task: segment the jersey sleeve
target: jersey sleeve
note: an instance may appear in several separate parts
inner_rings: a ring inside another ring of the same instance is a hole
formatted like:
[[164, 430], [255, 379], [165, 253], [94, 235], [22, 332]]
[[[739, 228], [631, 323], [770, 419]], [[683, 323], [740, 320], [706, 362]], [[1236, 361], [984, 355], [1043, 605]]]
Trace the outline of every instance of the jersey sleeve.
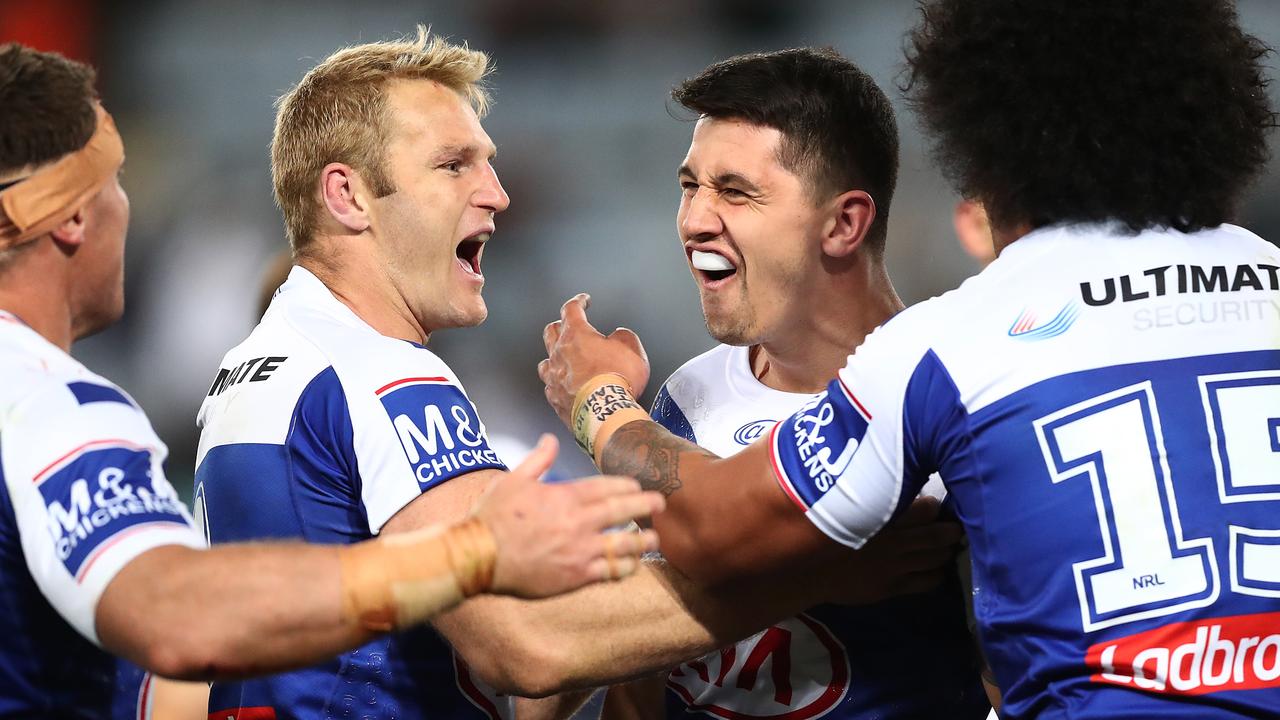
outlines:
[[371, 532], [377, 533], [389, 518], [420, 494], [462, 475], [485, 469], [505, 470], [506, 466], [490, 446], [487, 433], [474, 405], [454, 377], [443, 375], [389, 379], [374, 391], [370, 402], [352, 408], [355, 425], [355, 446], [361, 479], [361, 494]]
[[857, 549], [916, 498], [964, 427], [954, 419], [959, 396], [934, 352], [913, 342], [899, 322], [893, 327], [879, 329], [856, 351], [824, 392], [775, 427], [770, 438], [772, 464], [783, 489], [819, 529], [836, 541]]
[[122, 392], [111, 386], [84, 381], [49, 385], [17, 405], [4, 420], [0, 456], [4, 484], [12, 500], [26, 563], [37, 585], [55, 609], [85, 637], [98, 644], [94, 611], [104, 589], [121, 569], [140, 554], [156, 547], [173, 544], [196, 548], [204, 547], [203, 538], [195, 531], [190, 516], [163, 473], [162, 465], [167, 452], [140, 409]]
[[677, 402], [672, 396], [669, 387], [674, 376], [666, 381], [656, 394], [650, 413], [652, 419], [673, 434], [691, 442], [697, 443], [694, 429]]

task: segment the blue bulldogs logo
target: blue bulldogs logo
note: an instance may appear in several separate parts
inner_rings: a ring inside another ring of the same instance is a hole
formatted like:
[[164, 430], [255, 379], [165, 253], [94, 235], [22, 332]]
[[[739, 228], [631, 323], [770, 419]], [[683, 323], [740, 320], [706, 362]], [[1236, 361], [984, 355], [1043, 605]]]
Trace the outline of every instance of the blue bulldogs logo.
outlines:
[[471, 403], [458, 387], [441, 378], [419, 378], [392, 383], [379, 392], [379, 397], [391, 420], [409, 463], [424, 490], [460, 474], [483, 468], [506, 469], [502, 462], [488, 444], [486, 432]]
[[57, 555], [72, 575], [78, 577], [87, 567], [90, 557], [107, 539], [132, 526], [153, 522], [188, 524], [181, 503], [166, 483], [153, 484], [150, 451], [143, 449], [112, 447], [83, 452], [42, 480], [38, 476], [39, 488], [47, 507], [49, 530], [53, 538]]
[[781, 423], [775, 432], [774, 441], [782, 477], [792, 492], [793, 499], [808, 508], [834, 486], [837, 479], [846, 471], [867, 431], [869, 418], [861, 408], [852, 403], [845, 393], [833, 382], [832, 389], [816, 396], [791, 417]]
[[744, 425], [736, 430], [733, 437], [737, 443], [745, 446], [749, 445], [766, 434], [771, 427], [775, 424], [776, 420], [764, 419], [751, 422]]

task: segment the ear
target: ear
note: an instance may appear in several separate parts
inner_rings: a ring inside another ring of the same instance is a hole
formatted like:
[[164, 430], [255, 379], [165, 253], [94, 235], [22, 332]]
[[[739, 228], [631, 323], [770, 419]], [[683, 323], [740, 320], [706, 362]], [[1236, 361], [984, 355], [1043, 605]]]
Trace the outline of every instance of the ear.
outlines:
[[953, 223], [958, 240], [966, 252], [984, 265], [992, 261], [995, 255], [992, 231], [984, 206], [979, 202], [971, 200], [963, 200], [956, 205], [953, 214]]
[[51, 235], [56, 245], [67, 255], [74, 253], [85, 241], [85, 217], [83, 206], [75, 212], [72, 216], [52, 230]]
[[370, 225], [368, 210], [368, 195], [358, 174], [349, 165], [334, 162], [327, 165], [322, 169], [321, 178], [322, 201], [330, 218], [347, 230], [354, 233], [364, 232]]
[[874, 200], [867, 192], [860, 190], [851, 190], [834, 197], [830, 205], [831, 211], [823, 228], [822, 247], [824, 254], [833, 257], [845, 257], [851, 254], [859, 247], [869, 231], [876, 217], [876, 208]]

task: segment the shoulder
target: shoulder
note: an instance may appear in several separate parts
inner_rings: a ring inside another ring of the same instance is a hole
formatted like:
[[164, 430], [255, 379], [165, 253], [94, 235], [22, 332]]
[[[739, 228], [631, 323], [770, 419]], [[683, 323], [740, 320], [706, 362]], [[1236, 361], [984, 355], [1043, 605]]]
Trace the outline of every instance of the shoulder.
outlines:
[[164, 448], [141, 408], [123, 389], [107, 379], [88, 370], [70, 358], [37, 357], [35, 363], [14, 363], [11, 355], [8, 362], [0, 361], [0, 371], [6, 374], [5, 390], [0, 391], [0, 430], [4, 439], [4, 457], [9, 470], [29, 464], [45, 462], [74, 448], [110, 441], [154, 451], [163, 455]]
[[737, 347], [721, 344], [687, 361], [669, 376], [660, 389], [660, 394], [683, 406], [691, 405], [710, 388], [724, 386], [732, 361], [746, 349]]

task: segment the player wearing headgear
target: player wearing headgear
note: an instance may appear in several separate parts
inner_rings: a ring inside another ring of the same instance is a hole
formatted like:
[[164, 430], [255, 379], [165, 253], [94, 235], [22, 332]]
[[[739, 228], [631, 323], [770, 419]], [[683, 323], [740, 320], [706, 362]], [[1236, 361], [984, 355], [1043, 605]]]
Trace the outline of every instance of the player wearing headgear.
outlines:
[[[902, 308], [884, 266], [884, 247], [898, 160], [897, 130], [889, 100], [869, 76], [832, 50], [796, 49], [735, 57], [712, 65], [674, 90], [673, 99], [699, 116], [688, 153], [676, 174], [683, 193], [677, 218], [678, 233], [698, 289], [708, 332], [722, 344], [683, 365], [660, 388], [650, 415], [668, 430], [720, 456], [734, 455], [813, 398], [867, 334]], [[680, 666], [667, 678], [669, 717], [690, 708], [739, 718], [774, 717], [982, 718], [990, 710], [982, 691], [957, 584], [949, 583], [931, 593], [892, 599], [870, 607], [819, 606], [720, 651]]]
[[[479, 84], [488, 67], [485, 55], [420, 33], [416, 39], [353, 46], [317, 64], [280, 102], [272, 151], [274, 185], [297, 264], [256, 329], [224, 359], [199, 415], [202, 431], [196, 476], [198, 516], [213, 544], [250, 538], [299, 537], [351, 543], [377, 534], [389, 538], [426, 524], [462, 519], [502, 465], [488, 444], [481, 419], [450, 368], [423, 345], [436, 330], [474, 325], [486, 318], [481, 257], [507, 199], [490, 163], [495, 148], [479, 123], [486, 97]], [[878, 560], [856, 559], [887, 567], [874, 584], [842, 589], [801, 576], [779, 588], [759, 588], [759, 602], [745, 607], [739, 596], [709, 597], [652, 567], [606, 591], [577, 594], [552, 603], [469, 602], [433, 623], [440, 636], [425, 629], [389, 636], [328, 663], [262, 680], [214, 684], [209, 709], [222, 715], [265, 706], [281, 716], [355, 712], [402, 718], [510, 717], [514, 693], [539, 696], [569, 688], [591, 687], [667, 667], [741, 637], [820, 597], [844, 593], [872, 599], [920, 582], [910, 565], [928, 577], [945, 555], [948, 530], [917, 528], [926, 552], [913, 553], [911, 541]], [[633, 556], [650, 545], [632, 534], [615, 536], [618, 556]]]
[[302, 544], [237, 544], [209, 551], [163, 473], [166, 449], [135, 402], [117, 386], [70, 357], [71, 342], [110, 326], [123, 312], [123, 252], [130, 205], [117, 177], [124, 159], [121, 137], [93, 90], [93, 70], [64, 58], [9, 43], [0, 47], [0, 311], [0, 592], [0, 717], [136, 717], [149, 712], [148, 688], [118, 683], [115, 653], [161, 675], [197, 679], [237, 677], [315, 662], [392, 630], [409, 626], [482, 591], [544, 597], [634, 569], [635, 560], [599, 531], [620, 519], [660, 509], [660, 498], [623, 479], [599, 479], [575, 488], [551, 488], [535, 482], [554, 457], [554, 445], [544, 445], [536, 459], [496, 485], [475, 516], [463, 523], [340, 547]]
[[1273, 716], [1280, 703], [1280, 567], [1275, 550], [1280, 522], [1280, 250], [1229, 221], [1267, 155], [1264, 132], [1275, 124], [1261, 65], [1262, 44], [1242, 31], [1229, 2], [1043, 2], [934, 0], [908, 42], [909, 93], [936, 142], [939, 160], [964, 197], [980, 200], [989, 213], [999, 257], [959, 289], [904, 311], [866, 340], [822, 394], [750, 448], [723, 460], [642, 419], [626, 393], [647, 381], [647, 367], [632, 345], [604, 339], [585, 322], [580, 301], [569, 303], [545, 372], [549, 398], [605, 469], [635, 474], [669, 494], [668, 511], [655, 521], [672, 564], [708, 582], [772, 570], [833, 544], [861, 545], [939, 470], [966, 528], [973, 557], [975, 604], [982, 642], [1004, 694], [1006, 716], [1032, 718], [1252, 718]]

